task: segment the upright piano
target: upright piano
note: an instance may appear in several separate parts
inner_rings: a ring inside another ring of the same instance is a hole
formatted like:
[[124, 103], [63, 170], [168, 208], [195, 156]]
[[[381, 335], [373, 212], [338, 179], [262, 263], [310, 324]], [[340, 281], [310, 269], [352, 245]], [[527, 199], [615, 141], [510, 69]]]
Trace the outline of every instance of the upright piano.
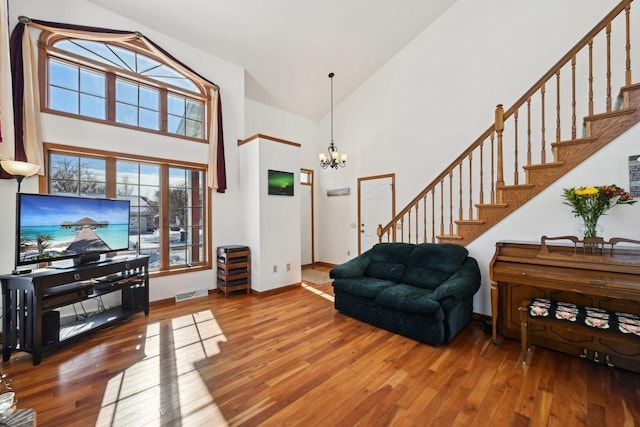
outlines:
[[[498, 334], [514, 339], [520, 339], [521, 327], [519, 307], [532, 298], [540, 298], [571, 303], [586, 307], [595, 307], [614, 312], [622, 312], [640, 315], [640, 241], [616, 238], [605, 241], [599, 237], [582, 241], [573, 236], [551, 237], [544, 236], [539, 243], [502, 241], [496, 243], [496, 251], [490, 264], [491, 296], [494, 343], [498, 344]], [[605, 357], [616, 366], [640, 373], [640, 336], [632, 333], [610, 339], [583, 331], [570, 330], [565, 322], [559, 321], [551, 324], [537, 325], [529, 328], [530, 343], [574, 355], [603, 361]]]

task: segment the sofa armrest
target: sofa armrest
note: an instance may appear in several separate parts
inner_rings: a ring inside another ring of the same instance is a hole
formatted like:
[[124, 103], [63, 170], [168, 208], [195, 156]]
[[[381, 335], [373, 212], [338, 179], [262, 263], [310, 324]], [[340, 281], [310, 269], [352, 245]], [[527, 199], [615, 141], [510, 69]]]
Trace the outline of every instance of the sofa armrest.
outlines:
[[481, 283], [481, 277], [479, 268], [477, 262], [474, 258], [467, 257], [461, 268], [435, 290], [431, 298], [437, 301], [450, 296], [459, 300], [463, 300], [472, 297], [479, 290]]
[[364, 276], [364, 272], [370, 261], [370, 252], [367, 251], [362, 254], [350, 260], [331, 269], [329, 274], [331, 279], [342, 278], [352, 278]]

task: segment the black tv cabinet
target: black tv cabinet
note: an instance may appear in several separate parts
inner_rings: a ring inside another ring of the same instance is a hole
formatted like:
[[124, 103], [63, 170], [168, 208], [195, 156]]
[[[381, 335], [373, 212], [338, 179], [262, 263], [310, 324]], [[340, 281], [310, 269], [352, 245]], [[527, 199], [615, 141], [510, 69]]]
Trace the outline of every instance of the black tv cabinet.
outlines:
[[[85, 264], [63, 269], [48, 268], [36, 270], [27, 274], [1, 276], [3, 305], [3, 361], [8, 361], [12, 353], [18, 351], [25, 351], [32, 354], [34, 366], [41, 362], [42, 353], [82, 335], [125, 319], [135, 313], [144, 311], [145, 315], [149, 315], [149, 294], [148, 255], [135, 257], [117, 257], [108, 261]], [[85, 318], [60, 326], [59, 315], [56, 309], [111, 293], [120, 292], [122, 296], [121, 305], [102, 310]]]

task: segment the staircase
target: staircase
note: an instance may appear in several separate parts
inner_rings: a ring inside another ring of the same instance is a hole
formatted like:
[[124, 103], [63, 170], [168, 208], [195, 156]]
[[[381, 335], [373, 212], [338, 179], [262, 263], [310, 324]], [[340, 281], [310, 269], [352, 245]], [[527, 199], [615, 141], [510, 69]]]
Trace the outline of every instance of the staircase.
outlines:
[[[387, 224], [378, 228], [379, 242], [447, 242], [467, 245], [586, 159], [608, 144], [640, 120], [640, 84], [632, 84], [631, 65], [631, 40], [640, 40], [640, 28], [633, 39], [630, 16], [632, 0], [623, 0], [545, 74], [512, 106], [505, 110], [501, 104], [496, 107], [494, 123]], [[620, 88], [617, 97], [612, 97], [612, 88]], [[582, 117], [582, 123], [577, 123], [577, 117]]]

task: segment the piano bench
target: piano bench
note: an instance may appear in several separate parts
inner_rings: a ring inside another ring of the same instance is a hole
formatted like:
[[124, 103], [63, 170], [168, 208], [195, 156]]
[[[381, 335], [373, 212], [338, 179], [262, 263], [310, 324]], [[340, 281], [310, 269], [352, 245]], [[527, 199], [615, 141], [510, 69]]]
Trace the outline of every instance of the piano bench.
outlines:
[[[519, 308], [521, 328], [521, 362], [526, 365], [528, 353], [533, 350], [530, 345], [530, 324], [546, 325], [550, 327], [556, 327], [560, 326], [563, 333], [576, 333], [582, 335], [589, 335], [611, 341], [619, 341], [627, 344], [631, 336], [640, 345], [640, 315], [620, 312], [614, 312], [598, 308], [581, 306], [576, 304], [539, 298], [524, 301]], [[589, 357], [589, 350], [593, 351], [592, 357], [594, 362], [604, 361], [610, 367], [614, 366], [613, 360], [609, 354], [605, 354], [602, 361], [600, 352], [604, 349], [594, 344], [593, 348], [583, 348], [580, 357], [585, 359]]]

